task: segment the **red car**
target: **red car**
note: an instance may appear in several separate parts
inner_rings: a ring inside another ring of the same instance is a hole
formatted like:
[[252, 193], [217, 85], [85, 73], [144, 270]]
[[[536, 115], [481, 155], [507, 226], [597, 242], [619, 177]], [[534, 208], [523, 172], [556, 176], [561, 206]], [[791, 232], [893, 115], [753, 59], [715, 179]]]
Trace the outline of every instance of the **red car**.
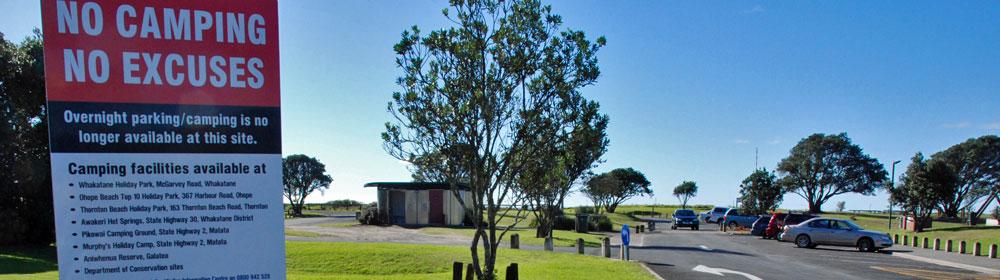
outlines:
[[786, 225], [796, 225], [802, 222], [817, 217], [807, 213], [774, 213], [770, 220], [763, 236], [762, 237], [766, 239], [772, 238], [777, 239], [777, 238]]
[[779, 232], [783, 227], [783, 221], [787, 214], [783, 213], [773, 213], [771, 218], [768, 224], [762, 237], [765, 239], [776, 238]]

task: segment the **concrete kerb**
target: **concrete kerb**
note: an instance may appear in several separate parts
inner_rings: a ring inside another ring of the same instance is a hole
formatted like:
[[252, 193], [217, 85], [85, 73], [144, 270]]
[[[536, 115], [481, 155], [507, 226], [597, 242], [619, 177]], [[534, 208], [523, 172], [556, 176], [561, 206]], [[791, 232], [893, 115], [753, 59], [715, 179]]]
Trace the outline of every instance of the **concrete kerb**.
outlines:
[[647, 265], [645, 262], [639, 262], [639, 263], [647, 272], [651, 274], [658, 280], [665, 280], [665, 279], [656, 273], [649, 267]]

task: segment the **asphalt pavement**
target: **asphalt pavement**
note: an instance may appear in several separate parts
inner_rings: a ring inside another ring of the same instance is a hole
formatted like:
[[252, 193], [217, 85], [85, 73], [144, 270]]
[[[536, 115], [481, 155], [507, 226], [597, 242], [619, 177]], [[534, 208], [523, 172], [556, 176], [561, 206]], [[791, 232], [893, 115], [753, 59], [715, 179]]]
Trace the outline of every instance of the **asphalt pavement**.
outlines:
[[875, 279], [999, 279], [995, 276], [981, 274], [977, 272], [927, 263], [892, 255], [898, 253], [911, 252], [906, 248], [892, 248], [876, 253], [859, 252], [854, 248], [821, 246], [815, 249], [798, 249], [794, 244], [762, 239], [754, 236], [720, 232], [717, 226], [703, 224], [699, 232], [686, 229], [670, 230], [668, 225], [660, 223], [658, 231], [652, 233], [636, 234], [631, 237], [631, 259], [646, 263], [649, 268], [665, 279], [806, 279], [810, 280]]

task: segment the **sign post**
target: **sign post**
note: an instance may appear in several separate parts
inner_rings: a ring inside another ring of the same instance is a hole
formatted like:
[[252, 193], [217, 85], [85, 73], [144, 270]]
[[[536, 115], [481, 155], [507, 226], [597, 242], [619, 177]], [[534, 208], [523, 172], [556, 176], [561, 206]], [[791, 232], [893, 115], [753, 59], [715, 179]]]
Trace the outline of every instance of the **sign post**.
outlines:
[[629, 227], [627, 224], [623, 224], [621, 231], [622, 246], [621, 253], [621, 258], [626, 261], [630, 259], [629, 256], [630, 233]]
[[285, 279], [283, 222], [277, 2], [273, 0], [227, 1], [42, 0], [48, 123], [50, 132], [51, 168], [60, 279]]

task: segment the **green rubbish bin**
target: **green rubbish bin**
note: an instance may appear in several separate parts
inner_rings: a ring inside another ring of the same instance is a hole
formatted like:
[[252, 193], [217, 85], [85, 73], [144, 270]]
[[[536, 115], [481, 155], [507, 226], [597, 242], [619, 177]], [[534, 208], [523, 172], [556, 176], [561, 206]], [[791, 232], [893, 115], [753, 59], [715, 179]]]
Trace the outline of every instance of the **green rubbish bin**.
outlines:
[[589, 231], [589, 215], [583, 214], [581, 214], [576, 216], [576, 232], [581, 233], [588, 233]]

